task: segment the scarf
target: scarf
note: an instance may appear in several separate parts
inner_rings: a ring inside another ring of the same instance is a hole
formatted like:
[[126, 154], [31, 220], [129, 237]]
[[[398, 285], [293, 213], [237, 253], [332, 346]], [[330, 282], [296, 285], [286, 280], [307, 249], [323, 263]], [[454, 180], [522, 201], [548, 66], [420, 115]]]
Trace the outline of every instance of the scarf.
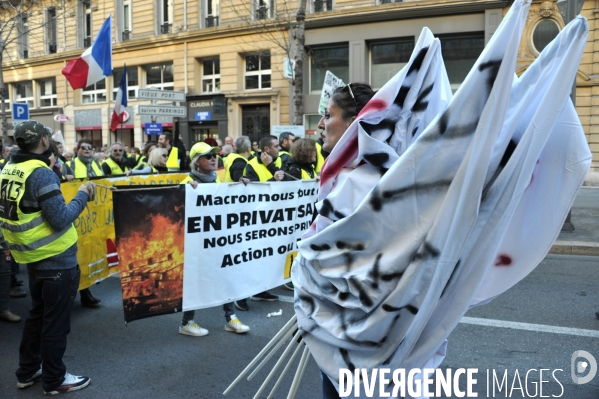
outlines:
[[88, 177], [93, 177], [97, 176], [96, 171], [92, 168], [92, 164], [94, 160], [93, 157], [85, 157], [79, 154], [78, 153], [77, 157], [87, 168], [87, 173]]
[[196, 181], [204, 183], [213, 183], [215, 182], [217, 177], [216, 172], [213, 171], [208, 174], [203, 174], [196, 170], [191, 170], [190, 172], [190, 176]]

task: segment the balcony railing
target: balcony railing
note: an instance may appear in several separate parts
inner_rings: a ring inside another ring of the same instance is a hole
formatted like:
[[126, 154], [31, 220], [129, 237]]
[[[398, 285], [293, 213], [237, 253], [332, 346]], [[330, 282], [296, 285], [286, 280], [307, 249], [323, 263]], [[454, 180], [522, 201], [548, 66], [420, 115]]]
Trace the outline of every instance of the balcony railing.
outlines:
[[84, 38], [83, 42], [83, 46], [86, 47], [90, 47], [91, 45], [91, 37], [88, 37]]
[[321, 12], [328, 11], [332, 10], [332, 0], [315, 0], [314, 3], [314, 12]]
[[270, 18], [269, 17], [269, 10], [267, 6], [259, 6], [256, 10], [256, 17], [255, 15], [256, 20], [261, 20]]
[[217, 16], [207, 16], [205, 20], [207, 28], [212, 27], [218, 26], [219, 24], [219, 17]]
[[161, 34], [167, 34], [172, 33], [172, 24], [170, 23], [165, 23], [161, 25]]
[[131, 39], [131, 32], [128, 30], [124, 30], [122, 33], [122, 41], [127, 41]]

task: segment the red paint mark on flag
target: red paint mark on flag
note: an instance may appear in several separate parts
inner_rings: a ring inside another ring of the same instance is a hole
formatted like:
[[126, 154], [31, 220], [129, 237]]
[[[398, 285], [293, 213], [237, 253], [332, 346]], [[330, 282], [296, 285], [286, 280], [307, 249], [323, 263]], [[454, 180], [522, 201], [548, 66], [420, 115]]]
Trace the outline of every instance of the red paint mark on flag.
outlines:
[[384, 110], [387, 106], [386, 102], [380, 99], [372, 99], [367, 103], [361, 111], [359, 115], [361, 116], [369, 112], [374, 111], [379, 111]]
[[499, 254], [497, 258], [495, 264], [495, 266], [501, 267], [510, 266], [512, 265], [513, 261], [511, 257], [507, 255], [503, 254]]

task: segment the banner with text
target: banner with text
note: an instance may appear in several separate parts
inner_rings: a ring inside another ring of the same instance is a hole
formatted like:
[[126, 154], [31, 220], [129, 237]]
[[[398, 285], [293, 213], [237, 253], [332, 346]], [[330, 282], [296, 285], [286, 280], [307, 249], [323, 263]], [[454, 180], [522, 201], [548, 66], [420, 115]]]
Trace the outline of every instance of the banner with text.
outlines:
[[[78, 252], [77, 256], [81, 271], [80, 289], [87, 288], [117, 272], [119, 263], [115, 242], [113, 203], [112, 192], [108, 187], [113, 186], [152, 186], [172, 184], [179, 184], [188, 174], [182, 173], [106, 178], [92, 179], [98, 185], [96, 199], [89, 204], [74, 222], [78, 235]], [[61, 191], [68, 204], [76, 194], [80, 186], [87, 179], [79, 179], [61, 184]]]
[[297, 242], [312, 222], [315, 202], [318, 194], [318, 181], [299, 180], [294, 182], [241, 184], [199, 184], [196, 190], [187, 185], [185, 200], [185, 251], [183, 293], [183, 310], [187, 310], [210, 307], [248, 297], [252, 295], [282, 285], [290, 276], [291, 264], [297, 252]]

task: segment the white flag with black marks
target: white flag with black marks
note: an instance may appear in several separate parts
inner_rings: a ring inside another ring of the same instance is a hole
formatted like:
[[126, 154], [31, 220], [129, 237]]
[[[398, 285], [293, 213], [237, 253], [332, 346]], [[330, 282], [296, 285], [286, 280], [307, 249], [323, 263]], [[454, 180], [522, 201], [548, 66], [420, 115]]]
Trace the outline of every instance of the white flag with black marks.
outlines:
[[[411, 369], [437, 366], [443, 359], [444, 342], [469, 307], [500, 294], [528, 274], [549, 250], [591, 162], [581, 126], [568, 96], [589, 30], [583, 17], [573, 21], [543, 53], [521, 78], [514, 77], [518, 48], [530, 1], [518, 0], [513, 5], [454, 97], [449, 94], [447, 107], [433, 108], [445, 102], [444, 91], [426, 90], [445, 85], [446, 73], [434, 69], [443, 63], [427, 65], [429, 76], [413, 73], [434, 57], [435, 40], [415, 50], [409, 64], [372, 99], [332, 152], [323, 170], [320, 194], [320, 216], [314, 230], [300, 244], [300, 255], [292, 270], [299, 327], [319, 367], [335, 382], [340, 369], [372, 368]], [[404, 115], [415, 118], [407, 122], [400, 116], [393, 125], [387, 115]], [[430, 108], [417, 115], [425, 98]], [[404, 103], [396, 101], [401, 93], [406, 94]], [[442, 79], [431, 84], [431, 76]]]

